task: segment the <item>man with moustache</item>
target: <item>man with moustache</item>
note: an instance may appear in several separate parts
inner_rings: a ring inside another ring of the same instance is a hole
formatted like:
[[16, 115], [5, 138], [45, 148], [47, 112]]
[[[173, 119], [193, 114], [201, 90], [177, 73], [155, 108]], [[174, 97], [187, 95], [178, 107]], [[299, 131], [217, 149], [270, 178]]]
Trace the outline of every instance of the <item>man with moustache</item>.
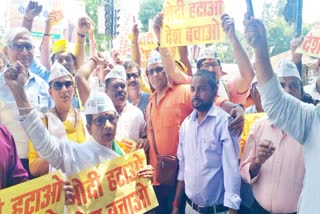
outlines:
[[[31, 38], [31, 34], [27, 29], [20, 27], [14, 28], [7, 32], [4, 38], [4, 46], [3, 51], [10, 65], [15, 65], [19, 61], [26, 69], [24, 70], [28, 79], [25, 85], [25, 89], [32, 106], [38, 110], [44, 113], [53, 107], [51, 99], [48, 93], [49, 86], [45, 81], [38, 76], [32, 73], [29, 69], [32, 63], [34, 56], [34, 45]], [[16, 143], [17, 151], [22, 163], [29, 173], [28, 161], [27, 156], [29, 139], [19, 122], [17, 111], [17, 107], [13, 97], [8, 87], [4, 81], [4, 72], [0, 72], [0, 101], [4, 103], [4, 105], [0, 105], [0, 123], [6, 126], [12, 134]], [[6, 65], [4, 69], [8, 68]]]
[[[204, 213], [214, 213], [227, 214], [236, 213], [240, 206], [240, 175], [238, 165], [238, 155], [233, 145], [231, 135], [228, 129], [228, 114], [216, 106], [213, 101], [217, 93], [218, 88], [215, 73], [204, 70], [200, 70], [194, 74], [190, 85], [192, 104], [195, 109], [192, 112], [183, 122], [180, 129], [178, 150], [177, 155], [179, 162], [178, 182], [177, 187], [174, 204], [179, 204], [184, 191], [187, 196], [187, 204], [185, 212], [189, 214]], [[173, 213], [178, 213], [178, 207], [175, 205]]]
[[[117, 129], [116, 139], [121, 141], [124, 137], [132, 140], [138, 143], [138, 148], [143, 148], [147, 151], [148, 145], [146, 139], [146, 123], [142, 112], [136, 107], [131, 104], [127, 101], [127, 80], [125, 68], [120, 65], [118, 65], [106, 75], [105, 80], [105, 93], [109, 96], [113, 103], [120, 117], [119, 118]], [[82, 102], [86, 103], [91, 91], [88, 80], [90, 75], [93, 71], [96, 66], [106, 64], [106, 60], [101, 54], [97, 54], [99, 55], [93, 57], [79, 69], [75, 77], [77, 86], [79, 90], [80, 97]]]
[[129, 102], [138, 107], [143, 113], [145, 117], [145, 114], [146, 110], [149, 99], [150, 94], [147, 93], [142, 91], [140, 85], [141, 87], [141, 70], [137, 64], [133, 62], [129, 61], [128, 61], [124, 63], [124, 66], [126, 70], [128, 89], [128, 98]]

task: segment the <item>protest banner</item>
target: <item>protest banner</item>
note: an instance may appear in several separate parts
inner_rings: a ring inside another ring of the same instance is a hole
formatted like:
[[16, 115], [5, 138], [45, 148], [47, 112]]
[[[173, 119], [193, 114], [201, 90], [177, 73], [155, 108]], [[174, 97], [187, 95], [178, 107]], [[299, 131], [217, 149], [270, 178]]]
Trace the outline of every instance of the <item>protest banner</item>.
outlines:
[[19, 184], [9, 188], [4, 189], [0, 191], [0, 214], [10, 214], [8, 213], [17, 214], [45, 214], [59, 214], [63, 213], [64, 207], [65, 197], [63, 189], [63, 176], [61, 171], [55, 171], [54, 173], [45, 175], [33, 180]]
[[316, 57], [320, 57], [320, 22], [318, 22], [310, 31], [304, 38], [304, 40], [301, 46], [297, 49], [296, 53], [302, 53], [302, 54], [311, 56]]
[[146, 158], [143, 150], [139, 150], [124, 156], [107, 161], [89, 169], [84, 170], [69, 178], [74, 188], [75, 196], [73, 204], [68, 206], [68, 213], [85, 214], [104, 214], [106, 213], [115, 214], [119, 213], [134, 214], [144, 213], [149, 210], [157, 206], [158, 204], [152, 185], [151, 181], [148, 179], [137, 177], [137, 170], [145, 166], [146, 164]]
[[161, 47], [168, 47], [210, 43], [216, 43], [224, 40], [225, 36], [222, 29], [220, 17], [224, 12], [224, 5], [223, 0], [166, 0], [164, 4], [164, 15], [160, 41]]
[[131, 153], [131, 152], [135, 151], [137, 147], [137, 143], [132, 140], [129, 139], [124, 137], [123, 139], [119, 140], [116, 141], [116, 142], [122, 150], [124, 153], [125, 154]]
[[244, 126], [242, 134], [240, 140], [240, 150], [239, 157], [241, 158], [243, 153], [246, 142], [250, 131], [251, 127], [255, 121], [259, 119], [267, 116], [266, 113], [262, 112], [264, 113], [255, 113], [245, 114], [244, 117]]

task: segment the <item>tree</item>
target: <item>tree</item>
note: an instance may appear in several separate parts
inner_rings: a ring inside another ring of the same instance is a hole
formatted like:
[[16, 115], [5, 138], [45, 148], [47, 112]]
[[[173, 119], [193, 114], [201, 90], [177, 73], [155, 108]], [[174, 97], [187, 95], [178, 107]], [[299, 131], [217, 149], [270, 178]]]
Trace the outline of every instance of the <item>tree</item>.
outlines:
[[140, 3], [140, 5], [138, 13], [139, 20], [141, 21], [142, 25], [142, 29], [140, 29], [144, 32], [147, 32], [148, 30], [149, 23], [149, 19], [151, 19], [157, 15], [158, 13], [162, 11], [163, 1], [164, 0], [141, 0]]
[[94, 22], [96, 24], [94, 32], [97, 44], [97, 47], [98, 51], [105, 51], [109, 49], [110, 49], [111, 45], [112, 39], [111, 37], [105, 34], [98, 34], [97, 24], [98, 22], [98, 18], [97, 9], [99, 5], [98, 2], [100, 1], [96, 0], [87, 0], [85, 4], [85, 9], [87, 14]]

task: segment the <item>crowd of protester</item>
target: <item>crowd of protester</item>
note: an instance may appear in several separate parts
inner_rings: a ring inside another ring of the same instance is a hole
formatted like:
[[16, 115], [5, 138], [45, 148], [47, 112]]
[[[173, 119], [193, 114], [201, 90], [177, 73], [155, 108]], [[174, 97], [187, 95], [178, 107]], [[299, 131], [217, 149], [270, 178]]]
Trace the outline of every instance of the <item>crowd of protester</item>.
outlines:
[[[179, 47], [181, 61], [176, 61], [168, 48], [159, 46], [151, 52], [145, 67], [142, 67], [141, 56], [138, 40], [139, 32], [137, 24], [132, 25], [131, 60], [123, 61], [117, 48], [110, 51], [111, 60], [98, 51], [94, 35], [95, 23], [88, 17], [80, 17], [77, 21], [75, 50], [70, 53], [66, 40], [57, 40], [51, 48], [51, 32], [55, 18], [49, 12], [40, 47], [40, 58], [34, 57], [35, 47], [31, 34], [33, 20], [42, 11], [42, 6], [30, 0], [24, 14], [21, 27], [9, 29], [4, 36], [3, 51], [0, 55], [0, 190], [59, 169], [68, 176], [103, 162], [126, 154], [120, 145], [123, 140], [131, 140], [136, 143], [136, 149], [144, 149], [149, 164], [138, 171], [138, 175], [152, 180], [159, 206], [149, 212], [161, 214], [174, 213], [242, 213], [246, 214], [283, 213], [317, 213], [316, 204], [320, 199], [318, 180], [320, 168], [317, 163], [320, 147], [316, 143], [319, 120], [319, 111], [316, 105], [320, 96], [319, 90], [320, 76], [313, 85], [303, 87], [300, 68], [302, 55], [295, 53], [295, 46], [291, 59], [283, 59], [273, 72], [269, 56], [266, 30], [260, 21], [252, 17], [246, 17], [244, 23], [246, 40], [254, 51], [254, 60], [250, 61], [235, 32], [234, 19], [225, 13], [221, 18], [222, 27], [231, 46], [239, 71], [227, 80], [222, 77], [222, 65], [217, 50], [212, 46], [202, 48], [196, 63], [196, 71], [192, 74], [186, 47]], [[163, 184], [158, 177], [157, 163], [159, 155], [172, 155], [178, 158], [178, 168], [174, 184]], [[240, 145], [240, 140], [246, 121], [245, 116], [258, 113], [263, 115], [248, 128], [244, 145]], [[159, 43], [164, 14], [160, 13], [154, 19], [153, 29]], [[74, 196], [70, 183], [65, 181], [67, 202]], [[90, 50], [89, 56], [84, 55], [87, 44]], [[320, 72], [320, 60], [316, 67]], [[300, 39], [294, 41], [302, 44]]]

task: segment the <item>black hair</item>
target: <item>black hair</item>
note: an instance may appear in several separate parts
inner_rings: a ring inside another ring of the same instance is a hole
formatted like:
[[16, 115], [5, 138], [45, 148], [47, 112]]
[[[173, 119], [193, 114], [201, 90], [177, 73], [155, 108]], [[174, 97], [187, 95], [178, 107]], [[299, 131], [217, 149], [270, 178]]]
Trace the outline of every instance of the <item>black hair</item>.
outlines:
[[125, 70], [135, 68], [137, 68], [139, 75], [141, 75], [141, 70], [137, 63], [136, 63], [132, 61], [126, 61], [126, 63], [125, 61], [123, 65], [125, 69]]
[[[207, 59], [205, 58], [203, 59], [198, 60], [196, 66], [197, 64], [197, 66], [198, 71], [201, 67], [201, 64]], [[220, 67], [221, 63], [219, 59], [218, 59], [216, 59]]]
[[199, 77], [205, 77], [207, 80], [210, 86], [213, 90], [216, 90], [217, 88], [217, 84], [218, 82], [216, 78], [216, 74], [215, 72], [211, 72], [207, 70], [203, 69], [202, 69], [198, 71], [192, 76], [194, 77], [198, 76]]

